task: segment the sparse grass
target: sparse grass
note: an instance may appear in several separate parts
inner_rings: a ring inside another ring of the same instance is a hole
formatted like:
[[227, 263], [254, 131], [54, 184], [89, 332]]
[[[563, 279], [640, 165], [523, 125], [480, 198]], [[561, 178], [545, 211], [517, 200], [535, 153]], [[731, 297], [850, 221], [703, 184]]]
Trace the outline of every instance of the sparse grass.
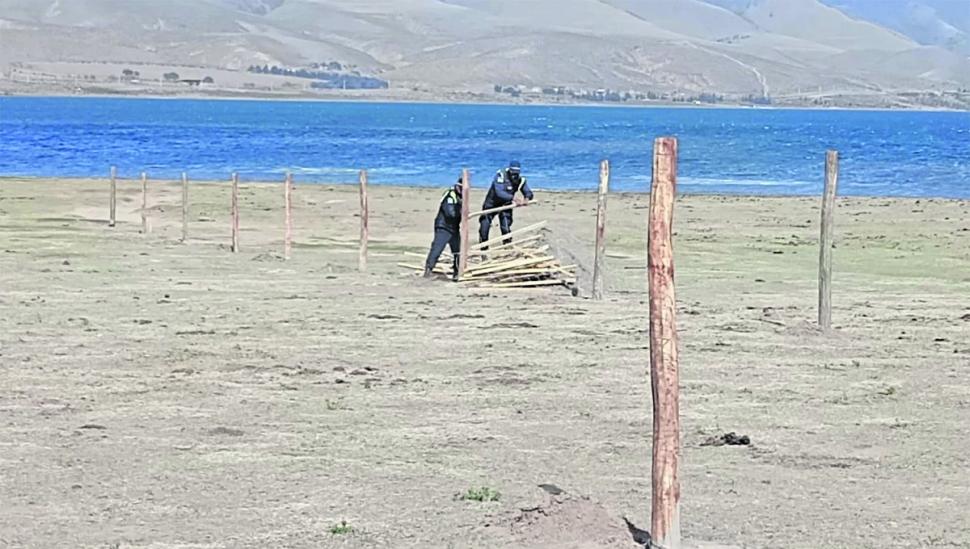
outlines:
[[491, 502], [499, 501], [501, 495], [498, 491], [488, 487], [483, 487], [479, 488], [470, 488], [459, 498], [464, 501]]
[[345, 535], [353, 533], [356, 530], [344, 520], [342, 520], [340, 524], [337, 524], [330, 527], [329, 532], [332, 535]]

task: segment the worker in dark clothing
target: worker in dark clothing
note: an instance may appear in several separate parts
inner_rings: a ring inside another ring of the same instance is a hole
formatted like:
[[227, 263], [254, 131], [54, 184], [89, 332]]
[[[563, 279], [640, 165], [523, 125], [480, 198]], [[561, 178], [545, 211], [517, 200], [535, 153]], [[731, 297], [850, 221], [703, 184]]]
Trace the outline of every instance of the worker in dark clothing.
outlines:
[[[534, 198], [534, 194], [529, 187], [526, 178], [521, 175], [521, 164], [517, 161], [512, 161], [507, 169], [501, 170], [496, 173], [483, 205], [483, 210], [487, 210], [510, 205], [514, 203], [521, 205], [525, 205]], [[480, 223], [480, 242], [488, 241], [492, 222], [495, 216], [499, 216], [501, 233], [505, 235], [511, 232], [511, 228], [513, 221], [513, 211], [510, 209], [505, 211], [481, 216]], [[523, 198], [519, 198], [515, 195], [521, 192]], [[511, 239], [503, 241], [507, 244]]]
[[459, 178], [458, 183], [446, 192], [441, 200], [435, 222], [434, 239], [425, 266], [424, 276], [428, 278], [433, 276], [433, 270], [446, 246], [449, 245], [453, 256], [453, 277], [457, 279], [460, 244], [460, 229], [462, 210], [462, 189], [461, 178]]

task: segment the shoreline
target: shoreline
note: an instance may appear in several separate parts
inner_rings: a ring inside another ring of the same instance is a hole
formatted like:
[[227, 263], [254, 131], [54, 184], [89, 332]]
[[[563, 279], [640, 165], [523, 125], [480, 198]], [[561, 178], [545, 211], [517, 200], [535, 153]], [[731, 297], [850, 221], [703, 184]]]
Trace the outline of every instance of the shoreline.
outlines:
[[242, 93], [209, 94], [195, 93], [164, 95], [160, 94], [118, 93], [96, 93], [86, 94], [49, 92], [37, 93], [6, 92], [0, 98], [101, 99], [135, 99], [177, 101], [227, 101], [309, 103], [353, 103], [431, 105], [483, 106], [585, 108], [678, 109], [721, 110], [767, 110], [840, 112], [845, 111], [876, 112], [913, 112], [970, 113], [970, 109], [962, 109], [922, 106], [893, 108], [889, 107], [784, 105], [705, 104], [663, 103], [552, 102], [540, 101], [467, 100], [396, 98], [392, 96], [365, 97], [359, 96], [339, 96], [325, 97], [304, 95], [292, 96], [265, 94], [265, 95]]
[[[816, 199], [821, 197], [821, 188], [818, 194], [789, 194], [755, 193], [715, 191], [710, 192], [682, 191], [678, 190], [677, 197], [701, 197], [718, 198], [791, 199], [795, 200]], [[847, 193], [837, 195], [837, 199], [945, 202], [950, 202], [962, 205], [970, 203], [970, 197], [897, 195], [864, 195]], [[72, 182], [83, 183], [97, 181], [109, 182], [108, 177], [81, 177], [0, 175], [0, 183]], [[369, 181], [369, 186], [394, 191], [400, 191], [417, 189], [430, 190], [448, 188], [447, 184], [438, 185], [430, 183], [407, 184], [397, 183], [382, 183]], [[301, 181], [294, 176], [293, 181], [294, 186], [323, 187], [335, 187], [344, 188], [358, 186], [356, 181], [339, 182]], [[537, 187], [533, 189], [536, 193], [559, 195], [596, 194], [597, 190], [591, 186], [589, 189], [556, 189]], [[280, 181], [254, 180], [240, 179], [240, 185], [261, 188], [271, 187], [283, 183], [282, 176]], [[642, 190], [611, 190], [608, 194], [616, 196], [649, 196], [649, 189]], [[206, 179], [189, 179], [190, 184], [214, 185], [229, 184], [229, 180]], [[153, 179], [149, 176], [149, 182], [168, 184], [179, 184], [179, 180], [165, 177]], [[117, 181], [140, 183], [140, 179], [133, 177], [124, 177], [118, 176]], [[485, 187], [473, 185], [472, 189], [484, 191]]]

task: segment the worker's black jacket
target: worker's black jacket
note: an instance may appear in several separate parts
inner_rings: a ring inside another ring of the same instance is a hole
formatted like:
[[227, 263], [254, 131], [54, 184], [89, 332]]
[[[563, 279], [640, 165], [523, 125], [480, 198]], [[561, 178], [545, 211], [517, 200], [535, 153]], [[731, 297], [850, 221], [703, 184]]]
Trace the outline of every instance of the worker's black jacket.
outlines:
[[445, 193], [441, 201], [435, 221], [435, 230], [444, 230], [454, 232], [460, 231], [462, 204], [460, 195], [453, 187]]
[[517, 183], [513, 183], [512, 179], [509, 175], [507, 170], [499, 170], [496, 174], [493, 180], [483, 205], [483, 209], [489, 209], [510, 205], [513, 201], [515, 194], [521, 191], [524, 197], [531, 201], [534, 197], [533, 193], [529, 187], [525, 176], [520, 177]]

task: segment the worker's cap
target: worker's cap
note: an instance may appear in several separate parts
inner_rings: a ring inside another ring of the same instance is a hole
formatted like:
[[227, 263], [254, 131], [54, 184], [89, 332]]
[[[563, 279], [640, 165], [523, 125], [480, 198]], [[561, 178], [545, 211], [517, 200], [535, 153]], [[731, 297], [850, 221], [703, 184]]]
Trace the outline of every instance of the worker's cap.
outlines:
[[514, 160], [510, 162], [509, 167], [509, 171], [516, 172], [520, 172], [521, 170], [521, 164], [518, 160]]

